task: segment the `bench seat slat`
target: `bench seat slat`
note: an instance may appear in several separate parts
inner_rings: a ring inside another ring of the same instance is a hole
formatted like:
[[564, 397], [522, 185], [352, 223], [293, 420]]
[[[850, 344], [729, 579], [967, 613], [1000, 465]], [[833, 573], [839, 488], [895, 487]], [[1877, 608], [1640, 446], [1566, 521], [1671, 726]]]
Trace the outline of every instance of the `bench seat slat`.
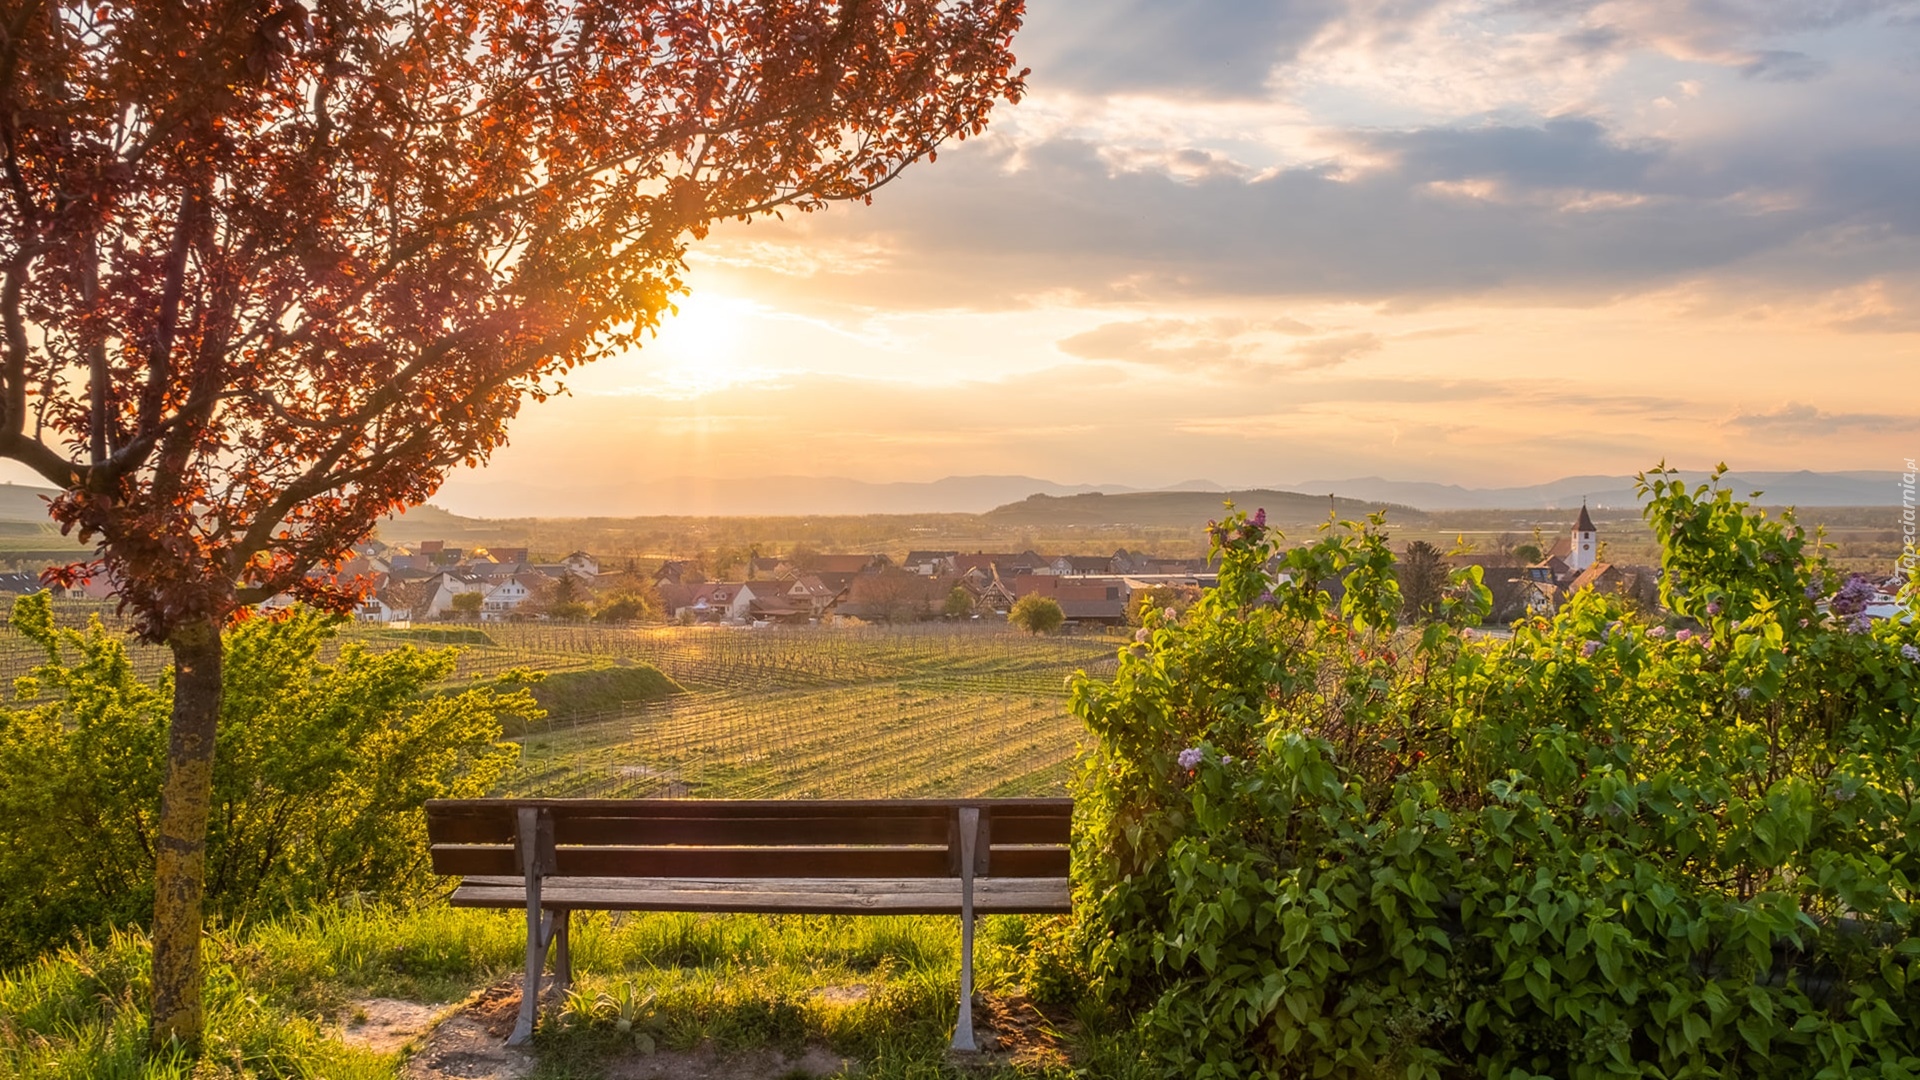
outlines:
[[698, 799], [575, 800], [505, 799], [501, 800], [428, 800], [424, 808], [437, 836], [450, 834], [442, 830], [475, 830], [505, 836], [511, 829], [516, 807], [542, 808], [558, 822], [571, 818], [604, 818], [652, 821], [679, 819], [713, 820], [802, 817], [823, 820], [922, 819], [948, 820], [959, 806], [983, 805], [1006, 817], [1069, 820], [1072, 814], [1071, 799], [913, 800], [736, 800]]
[[[858, 879], [916, 877], [944, 878], [957, 876], [945, 847], [801, 847], [727, 848], [618, 846], [562, 847], [555, 848], [555, 872], [562, 876], [782, 878]], [[500, 875], [513, 873], [519, 865], [515, 850], [509, 846], [435, 844], [431, 849], [434, 872], [447, 875]], [[1062, 846], [1008, 847], [993, 845], [989, 864], [995, 877], [1054, 877], [1068, 874], [1070, 852]]]
[[1042, 844], [1065, 845], [1071, 842], [1071, 819], [1069, 815], [1032, 816], [1018, 812], [995, 809], [991, 814], [991, 836], [994, 844]]
[[[621, 805], [596, 802], [545, 806], [555, 822], [557, 843], [566, 844], [621, 842], [724, 844], [847, 843], [946, 843], [954, 808], [945, 802], [910, 801], [897, 804], [686, 800], [644, 800]], [[441, 843], [511, 843], [514, 836], [516, 806], [544, 806], [538, 799], [490, 803], [430, 801], [426, 811], [432, 836]], [[1070, 831], [1071, 801], [1034, 805], [1024, 800], [1008, 806], [995, 801], [985, 815], [992, 819], [994, 834], [1010, 843], [1066, 843]]]
[[[820, 818], [799, 814], [759, 817], [719, 817], [715, 818], [555, 815], [555, 840], [560, 845], [622, 844], [736, 846], [810, 844], [944, 845], [950, 840], [951, 811], [926, 814], [859, 818], [834, 817]], [[996, 812], [991, 814], [991, 833], [997, 841], [1012, 844], [1064, 844], [1069, 841], [1070, 821], [1060, 816], [1038, 817]], [[477, 816], [460, 816], [432, 820], [432, 835], [441, 842], [469, 844], [511, 844], [513, 824], [503, 816], [490, 819]]]
[[[636, 879], [582, 876], [545, 878], [541, 891], [542, 906], [552, 909], [823, 914], [954, 914], [960, 911], [959, 879], [774, 879], [662, 878]], [[1066, 878], [985, 878], [975, 878], [975, 911], [990, 914], [1038, 914], [1070, 911], [1070, 884]], [[469, 876], [451, 897], [453, 907], [520, 909], [527, 903], [523, 879], [504, 876]]]
[[750, 846], [871, 844], [880, 845], [947, 845], [950, 814], [916, 816], [855, 819], [796, 816], [748, 818], [668, 818], [637, 820], [632, 818], [566, 816], [555, 819], [556, 843], [563, 845], [643, 844], [652, 845]]
[[[854, 878], [940, 877], [949, 875], [949, 852], [943, 847], [799, 847], [733, 848], [602, 846], [555, 848], [555, 873], [560, 876]], [[507, 874], [518, 868], [513, 848], [502, 846], [436, 845], [432, 850], [435, 872], [446, 874]]]
[[909, 814], [930, 811], [947, 811], [966, 806], [986, 806], [1020, 813], [1070, 815], [1073, 799], [1065, 797], [837, 800], [660, 798], [656, 799], [575, 799], [571, 798], [435, 799], [424, 802], [428, 814], [491, 814], [515, 807], [538, 807], [560, 814], [608, 815], [713, 817], [728, 814], [756, 817], [798, 811], [815, 816], [841, 815], [858, 817], [879, 814]]

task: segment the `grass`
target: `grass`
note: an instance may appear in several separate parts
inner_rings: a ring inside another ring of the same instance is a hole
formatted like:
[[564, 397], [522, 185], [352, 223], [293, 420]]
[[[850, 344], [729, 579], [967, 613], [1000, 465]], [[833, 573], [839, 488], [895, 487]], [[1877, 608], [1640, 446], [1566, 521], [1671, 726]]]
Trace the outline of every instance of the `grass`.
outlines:
[[[1111, 666], [1115, 643], [1100, 638], [1035, 638], [971, 626], [737, 632], [710, 628], [617, 628], [500, 624], [466, 641], [453, 684], [522, 667], [552, 671], [539, 688], [554, 717], [522, 735], [523, 763], [508, 785], [517, 794], [828, 797], [1060, 792], [1081, 726], [1065, 710], [1064, 679], [1073, 669]], [[516, 974], [523, 962], [523, 915], [435, 908], [408, 913], [347, 908], [208, 934], [208, 1044], [197, 1062], [179, 1054], [145, 1060], [148, 943], [132, 930], [60, 950], [0, 976], [0, 1077], [171, 1080], [256, 1077], [398, 1078], [401, 1059], [343, 1045], [336, 1024], [357, 998], [382, 997], [449, 1003]], [[609, 1057], [632, 1051], [642, 1036], [663, 1049], [825, 1046], [860, 1063], [858, 1076], [896, 1080], [954, 1076], [945, 1051], [957, 1008], [958, 924], [953, 918], [586, 914], [575, 935], [577, 990], [537, 1035], [543, 1079], [600, 1076]], [[1088, 1013], [1068, 1042], [1077, 1066], [1058, 1058], [981, 1074], [997, 1078], [1132, 1077], [1139, 1069], [1131, 1036], [1105, 1034], [1102, 1017]], [[990, 994], [1010, 991], [1022, 981], [1029, 921], [1009, 916], [982, 920], [977, 984]], [[0, 674], [20, 673], [35, 660], [12, 634], [0, 632]], [[420, 638], [352, 626], [341, 636], [376, 649], [415, 643]], [[160, 668], [165, 651], [135, 646], [135, 666]]]
[[[148, 944], [137, 931], [61, 949], [0, 977], [0, 1075], [30, 1080], [318, 1077], [363, 1080], [398, 1078], [403, 1057], [356, 1049], [339, 1042], [337, 1021], [356, 999], [376, 996], [449, 1003], [520, 969], [523, 921], [519, 913], [459, 911], [437, 906], [412, 913], [350, 908], [211, 933], [207, 941], [209, 1029], [206, 1051], [197, 1062], [179, 1053], [143, 1060]], [[944, 918], [582, 913], [574, 930], [576, 988], [558, 1008], [550, 1006], [536, 1037], [542, 1079], [598, 1076], [610, 1059], [635, 1052], [642, 1042], [664, 1050], [826, 1047], [857, 1062], [850, 1076], [887, 1080], [956, 1076], [945, 1050], [957, 1009], [958, 920]], [[992, 1079], [1145, 1076], [1132, 1037], [1107, 1031], [1103, 1016], [1086, 1012], [1065, 1036], [1064, 1055], [970, 1074]], [[977, 984], [990, 995], [1016, 989], [1036, 922], [1010, 916], [983, 919], [975, 954]]]

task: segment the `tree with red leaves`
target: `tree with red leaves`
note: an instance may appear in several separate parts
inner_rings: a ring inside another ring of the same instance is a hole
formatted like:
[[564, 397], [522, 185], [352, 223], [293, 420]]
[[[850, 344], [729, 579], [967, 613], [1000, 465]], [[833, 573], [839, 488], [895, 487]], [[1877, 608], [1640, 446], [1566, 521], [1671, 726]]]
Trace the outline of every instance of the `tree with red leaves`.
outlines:
[[208, 798], [222, 688], [222, 629], [251, 605], [281, 592], [340, 610], [354, 598], [323, 575], [385, 515], [428, 498], [452, 468], [486, 461], [524, 399], [544, 400], [573, 367], [638, 345], [681, 289], [686, 244], [716, 221], [864, 199], [945, 140], [981, 132], [993, 104], [1023, 91], [1009, 51], [1021, 0], [304, 0], [63, 0], [0, 0], [0, 451], [62, 489], [51, 516], [97, 546], [95, 562], [49, 573], [57, 580], [107, 574], [140, 635], [172, 649], [176, 678], [157, 858], [152, 1035], [156, 1044], [200, 1039], [200, 914]]

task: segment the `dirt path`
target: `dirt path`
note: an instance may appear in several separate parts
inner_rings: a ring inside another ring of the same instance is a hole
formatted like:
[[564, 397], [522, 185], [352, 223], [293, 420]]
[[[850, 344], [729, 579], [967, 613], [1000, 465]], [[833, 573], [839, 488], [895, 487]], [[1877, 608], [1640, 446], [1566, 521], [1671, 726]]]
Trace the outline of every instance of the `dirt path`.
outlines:
[[[505, 1040], [514, 1024], [520, 1001], [520, 983], [515, 979], [487, 987], [424, 1033], [424, 1038], [403, 1073], [407, 1080], [522, 1080], [533, 1072], [538, 1059], [530, 1049], [506, 1047]], [[848, 1073], [854, 1063], [817, 1045], [795, 1056], [766, 1049], [724, 1055], [709, 1043], [690, 1051], [635, 1051], [604, 1063], [606, 1080], [769, 1080], [776, 1077], [828, 1077]]]
[[[406, 1080], [522, 1080], [532, 1074], [539, 1060], [532, 1049], [505, 1046], [519, 1009], [520, 985], [516, 978], [486, 988], [454, 1008], [378, 999], [356, 1003], [342, 1029], [346, 1040], [382, 1051], [394, 1051], [410, 1043], [417, 1048], [402, 1073]], [[822, 1078], [850, 1075], [858, 1064], [816, 1044], [795, 1055], [769, 1048], [725, 1054], [708, 1042], [691, 1050], [636, 1050], [603, 1063], [606, 1080], [770, 1080], [774, 1078]], [[1054, 1024], [1023, 996], [984, 995], [978, 1002], [976, 1038], [983, 1051], [955, 1058], [956, 1065], [979, 1067], [1019, 1064], [1066, 1063], [1066, 1055]]]

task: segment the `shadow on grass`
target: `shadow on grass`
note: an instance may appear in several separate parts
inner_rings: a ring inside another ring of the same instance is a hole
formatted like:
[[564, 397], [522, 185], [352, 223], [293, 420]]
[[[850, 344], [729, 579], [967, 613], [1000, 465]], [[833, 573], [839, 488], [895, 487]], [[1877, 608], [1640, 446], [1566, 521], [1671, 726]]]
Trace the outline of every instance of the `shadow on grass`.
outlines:
[[[960, 1076], [995, 1078], [1146, 1077], [1135, 1038], [1098, 1013], [1037, 1009], [1021, 993], [1026, 922], [1014, 916], [983, 919], [976, 973], [983, 997], [976, 1013], [1005, 1030], [1006, 1046], [963, 1063], [946, 1050], [957, 1012], [958, 926], [952, 918], [783, 916], [592, 913], [575, 917], [575, 992], [546, 1007], [527, 1077], [654, 1076], [669, 1054], [699, 1060], [706, 1075], [725, 1076], [728, 1064], [887, 1080]], [[180, 1053], [145, 1059], [148, 941], [131, 930], [70, 946], [0, 975], [0, 1076], [158, 1080], [306, 1076], [343, 1080], [393, 1080], [403, 1075], [407, 1052], [377, 1053], [341, 1042], [339, 1020], [355, 1001], [378, 997], [435, 1004], [462, 1001], [480, 988], [511, 983], [522, 961], [524, 918], [516, 913], [459, 911], [439, 906], [411, 913], [347, 908], [259, 925], [221, 929], [208, 935], [207, 1050], [196, 1063]]]

